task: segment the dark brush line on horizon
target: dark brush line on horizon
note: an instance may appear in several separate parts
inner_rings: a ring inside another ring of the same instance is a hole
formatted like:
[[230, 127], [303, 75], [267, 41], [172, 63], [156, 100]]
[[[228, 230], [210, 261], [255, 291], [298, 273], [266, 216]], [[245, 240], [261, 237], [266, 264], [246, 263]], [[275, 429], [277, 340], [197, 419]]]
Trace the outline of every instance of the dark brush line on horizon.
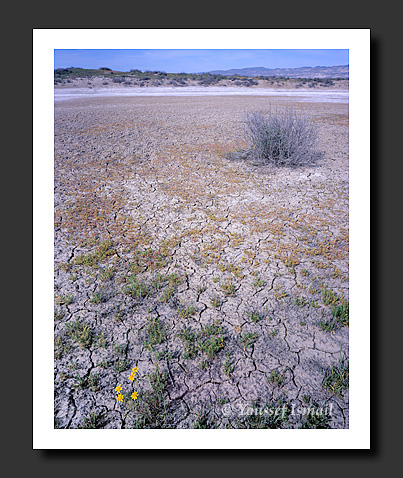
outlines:
[[213, 70], [206, 72], [191, 73], [193, 72], [167, 73], [165, 71], [153, 70], [147, 70], [143, 71], [139, 69], [131, 69], [127, 72], [114, 70], [108, 67], [101, 67], [97, 69], [88, 69], [80, 67], [55, 68], [55, 74], [63, 73], [68, 74], [70, 70], [81, 70], [84, 72], [95, 72], [111, 74], [117, 73], [122, 74], [136, 73], [139, 74], [151, 74], [156, 73], [168, 75], [215, 75], [228, 76], [263, 77], [283, 77], [296, 79], [297, 78], [334, 78], [349, 79], [349, 65], [339, 65], [337, 66], [322, 66], [308, 67], [286, 68], [277, 68], [271, 69], [264, 67], [256, 67], [238, 68], [226, 70]]

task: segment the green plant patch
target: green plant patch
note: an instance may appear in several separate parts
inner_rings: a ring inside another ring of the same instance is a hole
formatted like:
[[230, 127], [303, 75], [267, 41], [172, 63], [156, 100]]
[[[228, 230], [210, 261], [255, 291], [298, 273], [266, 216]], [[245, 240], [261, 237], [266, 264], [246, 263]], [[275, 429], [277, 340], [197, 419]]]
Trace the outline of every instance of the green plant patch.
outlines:
[[80, 319], [76, 319], [76, 321], [71, 324], [67, 322], [66, 327], [67, 335], [72, 339], [82, 348], [87, 348], [91, 345], [92, 337], [92, 333], [87, 323], [82, 321]]
[[330, 425], [329, 423], [331, 416], [330, 416], [326, 407], [321, 407], [314, 401], [307, 406], [302, 408], [302, 424], [297, 428], [302, 429], [329, 429]]
[[325, 370], [322, 382], [322, 387], [327, 390], [334, 393], [340, 397], [342, 397], [342, 392], [349, 388], [349, 362], [341, 358], [336, 366], [331, 366]]
[[187, 319], [192, 316], [197, 312], [197, 308], [193, 306], [179, 306], [178, 311], [179, 317], [183, 319]]
[[212, 324], [208, 325], [202, 325], [199, 332], [191, 332], [188, 328], [184, 327], [178, 334], [178, 337], [185, 342], [185, 351], [184, 358], [189, 359], [193, 358], [197, 355], [198, 351], [205, 354], [210, 359], [211, 359], [224, 348], [224, 329], [216, 321]]
[[103, 262], [107, 260], [108, 257], [113, 255], [117, 252], [112, 248], [114, 241], [106, 240], [99, 243], [95, 250], [86, 254], [81, 254], [74, 259], [73, 263], [77, 265], [82, 265], [86, 266], [90, 268], [94, 268], [98, 266], [99, 262]]
[[84, 429], [95, 429], [100, 428], [101, 422], [101, 416], [97, 413], [93, 412], [84, 418], [79, 428]]
[[227, 282], [220, 285], [220, 286], [223, 291], [225, 295], [231, 297], [235, 295], [236, 289], [235, 285], [231, 282]]
[[337, 323], [343, 326], [348, 326], [349, 324], [349, 302], [340, 299], [340, 303], [338, 304], [333, 304], [332, 309], [332, 314], [334, 318]]
[[165, 339], [167, 335], [167, 332], [164, 327], [159, 317], [149, 317], [146, 324], [146, 331], [148, 336], [148, 340], [146, 342], [146, 346], [151, 347], [155, 345], [161, 344]]
[[55, 303], [58, 305], [69, 305], [74, 302], [74, 298], [71, 294], [65, 295], [61, 294], [57, 294], [55, 298]]
[[221, 336], [217, 336], [205, 338], [199, 338], [197, 344], [198, 347], [202, 353], [206, 354], [208, 358], [212, 359], [218, 352], [224, 348], [224, 341], [223, 336], [219, 335]]
[[90, 301], [91, 303], [98, 304], [102, 303], [103, 299], [103, 296], [101, 292], [94, 292], [91, 296]]
[[221, 303], [221, 299], [217, 296], [210, 298], [210, 304], [216, 309], [218, 309], [220, 307]]
[[231, 355], [227, 354], [223, 369], [224, 373], [225, 374], [229, 376], [233, 371], [235, 366], [231, 365], [231, 361], [230, 356]]
[[257, 333], [245, 333], [247, 332], [243, 333], [240, 339], [240, 343], [243, 347], [245, 351], [246, 348], [248, 348], [254, 343], [255, 343], [259, 336]]
[[168, 383], [168, 374], [166, 370], [161, 373], [157, 364], [154, 372], [149, 374], [147, 377], [152, 390], [143, 391], [139, 393], [137, 398], [132, 404], [131, 409], [133, 412], [135, 419], [135, 423], [133, 428], [140, 428], [144, 429], [153, 428], [172, 428], [169, 423], [170, 417], [170, 412], [165, 395]]
[[141, 282], [135, 277], [129, 276], [127, 285], [123, 286], [122, 290], [125, 294], [130, 296], [135, 299], [140, 300], [147, 297], [151, 294], [151, 290], [150, 286], [145, 283]]
[[280, 387], [284, 384], [285, 378], [282, 374], [275, 370], [272, 370], [269, 377], [268, 378], [269, 382], [278, 386], [279, 387]]
[[251, 320], [256, 323], [263, 319], [264, 315], [259, 312], [254, 310], [253, 311], [249, 311], [246, 313]]

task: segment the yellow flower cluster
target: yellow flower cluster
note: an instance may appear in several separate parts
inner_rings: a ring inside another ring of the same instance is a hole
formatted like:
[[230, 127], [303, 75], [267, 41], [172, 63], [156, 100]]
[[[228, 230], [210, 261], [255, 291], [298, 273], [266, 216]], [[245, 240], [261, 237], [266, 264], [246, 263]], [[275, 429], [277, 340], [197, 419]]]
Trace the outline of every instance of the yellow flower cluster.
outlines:
[[122, 386], [119, 384], [115, 389], [115, 390], [117, 393], [118, 394], [116, 398], [119, 403], [123, 401], [123, 395], [120, 393], [122, 389]]
[[138, 370], [138, 367], [137, 366], [132, 369], [132, 373], [130, 374], [128, 378], [129, 378], [130, 381], [133, 381]]
[[[116, 400], [120, 403], [122, 402], [124, 397], [121, 392], [123, 387], [119, 384], [115, 389], [117, 393], [117, 395]], [[133, 368], [131, 373], [128, 377], [130, 381], [134, 381], [135, 376], [139, 369], [137, 366]], [[135, 391], [131, 394], [131, 398], [135, 401], [138, 397], [138, 393], [139, 392]]]

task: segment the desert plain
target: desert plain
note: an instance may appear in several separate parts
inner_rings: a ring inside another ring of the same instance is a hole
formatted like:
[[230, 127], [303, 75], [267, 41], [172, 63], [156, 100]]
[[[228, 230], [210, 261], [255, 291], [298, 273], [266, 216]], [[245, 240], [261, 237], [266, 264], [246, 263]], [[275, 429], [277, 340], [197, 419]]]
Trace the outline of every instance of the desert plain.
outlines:
[[[54, 428], [349, 428], [348, 372], [349, 342], [348, 315], [349, 287], [349, 126], [348, 103], [299, 100], [285, 93], [278, 96], [241, 95], [211, 96], [93, 96], [55, 101], [54, 144], [55, 277], [54, 348]], [[309, 113], [319, 130], [318, 147], [324, 154], [316, 163], [291, 168], [257, 164], [235, 154], [245, 148], [244, 123], [246, 112], [280, 110], [286, 107]]]

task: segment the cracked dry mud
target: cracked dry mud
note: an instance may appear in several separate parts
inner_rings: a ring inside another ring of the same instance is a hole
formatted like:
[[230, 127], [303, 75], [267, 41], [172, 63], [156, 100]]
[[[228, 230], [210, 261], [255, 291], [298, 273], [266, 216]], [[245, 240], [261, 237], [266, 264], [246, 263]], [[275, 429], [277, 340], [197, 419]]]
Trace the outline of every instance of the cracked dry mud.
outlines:
[[[298, 103], [288, 98], [236, 97], [92, 98], [55, 103], [55, 351], [54, 372], [55, 394], [55, 428], [95, 427], [100, 428], [240, 428], [257, 426], [296, 428], [318, 423], [295, 411], [303, 407], [330, 407], [331, 412], [321, 423], [330, 428], [348, 428], [348, 388], [324, 387], [326, 374], [348, 360], [348, 322], [338, 322], [331, 310], [348, 302], [348, 105], [332, 103]], [[227, 154], [245, 146], [241, 137], [245, 111], [263, 110], [269, 106], [308, 108], [319, 128], [323, 158], [314, 165], [290, 169], [257, 166], [248, 162], [230, 160]], [[244, 411], [281, 406], [292, 412], [283, 420], [269, 422]], [[134, 366], [139, 367], [134, 382], [128, 378]], [[117, 401], [116, 386], [122, 385], [122, 402]], [[137, 400], [129, 398], [134, 389], [139, 393]]]

